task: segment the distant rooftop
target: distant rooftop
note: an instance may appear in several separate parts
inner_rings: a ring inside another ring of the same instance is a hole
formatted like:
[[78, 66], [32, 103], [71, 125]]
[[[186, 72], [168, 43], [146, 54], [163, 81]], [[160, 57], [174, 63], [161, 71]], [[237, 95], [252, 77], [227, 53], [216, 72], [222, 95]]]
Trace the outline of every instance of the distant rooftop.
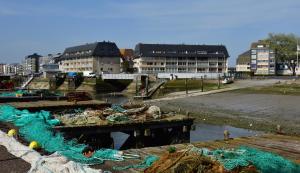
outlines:
[[236, 59], [236, 64], [241, 64], [239, 65], [243, 64], [247, 64], [250, 63], [251, 55], [251, 51], [249, 50], [247, 51], [246, 51], [238, 56], [237, 61]]

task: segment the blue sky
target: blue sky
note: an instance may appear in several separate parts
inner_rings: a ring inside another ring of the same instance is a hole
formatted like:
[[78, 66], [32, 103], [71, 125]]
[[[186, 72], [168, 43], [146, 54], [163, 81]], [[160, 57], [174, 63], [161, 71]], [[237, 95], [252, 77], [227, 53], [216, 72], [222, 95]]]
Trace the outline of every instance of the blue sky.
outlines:
[[63, 52], [66, 47], [97, 41], [109, 40], [116, 42], [119, 48], [134, 48], [135, 44], [140, 42], [147, 43], [223, 44], [227, 47], [231, 57], [229, 61], [231, 66], [235, 64], [235, 60], [238, 55], [249, 48], [251, 42], [267, 37], [268, 33], [293, 33], [300, 36], [300, 0], [294, 0], [180, 0], [62, 0], [0, 0], [0, 62], [21, 62], [24, 57], [35, 52], [44, 55], [51, 53]]

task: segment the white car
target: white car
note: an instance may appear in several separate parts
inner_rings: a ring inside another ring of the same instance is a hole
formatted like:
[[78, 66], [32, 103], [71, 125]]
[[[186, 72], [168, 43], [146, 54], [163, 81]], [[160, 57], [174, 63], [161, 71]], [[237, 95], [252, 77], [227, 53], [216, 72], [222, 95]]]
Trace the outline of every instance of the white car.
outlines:
[[225, 78], [222, 82], [222, 84], [228, 84], [233, 83], [233, 79], [231, 78]]
[[90, 71], [84, 71], [83, 74], [84, 78], [85, 77], [91, 78], [96, 77], [96, 74]]

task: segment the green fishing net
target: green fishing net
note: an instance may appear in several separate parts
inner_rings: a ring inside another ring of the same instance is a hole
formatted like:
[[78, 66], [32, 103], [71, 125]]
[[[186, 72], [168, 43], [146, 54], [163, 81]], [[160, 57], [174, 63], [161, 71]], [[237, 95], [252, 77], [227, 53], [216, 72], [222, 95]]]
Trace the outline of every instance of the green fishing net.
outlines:
[[82, 151], [87, 145], [77, 143], [76, 140], [65, 140], [61, 133], [55, 132], [51, 128], [59, 123], [58, 119], [53, 119], [51, 115], [48, 111], [43, 111], [32, 113], [26, 110], [18, 110], [11, 106], [7, 105], [2, 105], [4, 106], [0, 106], [0, 121], [12, 123], [19, 128], [19, 133], [25, 140], [30, 141], [37, 141], [40, 146], [47, 152], [57, 152], [61, 154], [71, 160], [82, 163], [89, 164], [97, 164], [102, 163], [106, 160], [110, 160], [119, 161], [124, 159], [121, 154], [118, 150], [108, 149], [104, 149], [96, 150], [92, 157], [88, 158], [83, 155]]
[[258, 170], [262, 173], [300, 173], [300, 165], [299, 165], [276, 154], [271, 153], [269, 152], [265, 152], [260, 150], [245, 146], [242, 146], [237, 149], [230, 149], [232, 150], [225, 149], [221, 149], [213, 150], [212, 152], [212, 156], [216, 159], [223, 165], [226, 170], [232, 170], [237, 167], [242, 166], [242, 167], [247, 166], [251, 164], [255, 166], [257, 170]]
[[17, 90], [19, 91], [11, 92], [6, 92], [0, 93], [0, 97], [16, 97], [17, 94], [26, 94], [29, 92], [22, 90]]
[[118, 167], [116, 166], [112, 168], [115, 170], [119, 170], [119, 171], [128, 169], [132, 168], [145, 169], [149, 167], [156, 161], [160, 158], [154, 155], [150, 155], [146, 157], [145, 158], [141, 163], [133, 165], [130, 165], [122, 167]]

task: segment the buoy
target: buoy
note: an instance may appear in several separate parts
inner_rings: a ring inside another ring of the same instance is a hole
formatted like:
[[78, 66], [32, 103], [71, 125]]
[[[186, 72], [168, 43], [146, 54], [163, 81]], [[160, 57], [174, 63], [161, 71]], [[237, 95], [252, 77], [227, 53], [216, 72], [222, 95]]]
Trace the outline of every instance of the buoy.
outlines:
[[32, 141], [29, 145], [29, 148], [34, 149], [40, 148], [39, 147], [39, 146], [37, 142], [36, 141]]
[[14, 129], [12, 129], [8, 131], [8, 135], [9, 137], [13, 137], [13, 136], [17, 135], [17, 131]]

